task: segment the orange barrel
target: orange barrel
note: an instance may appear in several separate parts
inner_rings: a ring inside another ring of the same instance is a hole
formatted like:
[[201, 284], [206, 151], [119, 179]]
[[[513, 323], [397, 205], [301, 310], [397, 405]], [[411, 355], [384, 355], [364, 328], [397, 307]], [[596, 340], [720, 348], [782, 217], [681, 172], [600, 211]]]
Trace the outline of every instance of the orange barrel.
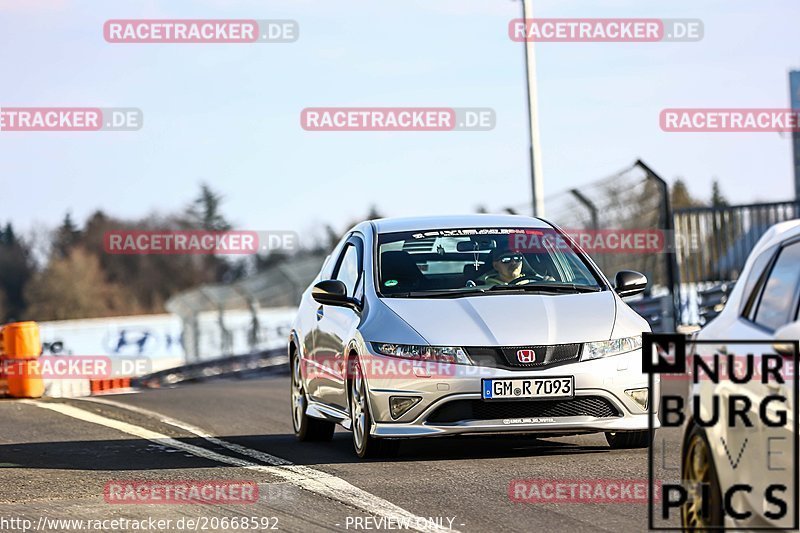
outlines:
[[33, 359], [38, 357], [42, 352], [42, 347], [38, 323], [31, 321], [6, 324], [2, 329], [3, 356], [9, 359]]
[[44, 393], [44, 384], [39, 366], [39, 361], [34, 359], [6, 359], [8, 390], [9, 396], [17, 398], [40, 398]]
[[31, 321], [6, 324], [2, 329], [2, 357], [5, 368], [9, 396], [19, 398], [40, 398], [44, 393], [44, 385], [37, 359], [42, 351], [42, 347], [38, 323]]
[[6, 374], [5, 369], [5, 361], [0, 357], [0, 397], [6, 396], [8, 393], [8, 383]]

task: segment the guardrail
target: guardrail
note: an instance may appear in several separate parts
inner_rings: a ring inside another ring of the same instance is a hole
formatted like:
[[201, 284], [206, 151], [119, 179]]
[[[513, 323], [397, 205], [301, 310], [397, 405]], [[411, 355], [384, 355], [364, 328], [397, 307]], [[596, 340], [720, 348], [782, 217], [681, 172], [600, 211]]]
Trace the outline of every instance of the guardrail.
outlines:
[[201, 381], [214, 378], [231, 377], [245, 378], [256, 375], [289, 373], [288, 358], [285, 348], [272, 349], [250, 354], [223, 357], [183, 365], [136, 377], [119, 376], [97, 379], [82, 379], [44, 378], [34, 371], [16, 372], [7, 376], [2, 371], [10, 361], [14, 364], [27, 364], [32, 357], [37, 357], [42, 353], [37, 324], [32, 323], [10, 324], [0, 328], [0, 397], [7, 395], [13, 397], [78, 397], [120, 393], [143, 388], [169, 387], [180, 383]]
[[646, 297], [636, 300], [626, 302], [631, 308], [648, 321], [653, 332], [660, 333], [669, 332], [669, 327], [671, 323], [672, 300], [669, 295], [655, 297]]
[[179, 367], [164, 370], [140, 377], [131, 379], [130, 386], [134, 388], [158, 388], [172, 386], [180, 383], [201, 381], [214, 378], [229, 377], [247, 377], [258, 374], [271, 373], [277, 374], [288, 373], [288, 357], [286, 349], [280, 348], [247, 355], [232, 356], [189, 364]]
[[702, 325], [706, 324], [716, 317], [723, 309], [734, 286], [733, 282], [728, 283], [723, 283], [698, 292], [698, 299], [699, 315]]

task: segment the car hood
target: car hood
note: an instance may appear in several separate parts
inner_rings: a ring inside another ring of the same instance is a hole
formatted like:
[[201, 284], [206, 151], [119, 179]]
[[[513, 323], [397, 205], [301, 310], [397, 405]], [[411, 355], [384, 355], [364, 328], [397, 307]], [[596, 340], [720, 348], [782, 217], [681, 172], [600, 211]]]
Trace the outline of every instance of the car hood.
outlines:
[[616, 311], [616, 302], [611, 290], [602, 292], [561, 295], [522, 294], [504, 295], [490, 295], [444, 299], [385, 298], [381, 301], [409, 324], [431, 345], [480, 346], [508, 346], [574, 343], [609, 339], [614, 326]]

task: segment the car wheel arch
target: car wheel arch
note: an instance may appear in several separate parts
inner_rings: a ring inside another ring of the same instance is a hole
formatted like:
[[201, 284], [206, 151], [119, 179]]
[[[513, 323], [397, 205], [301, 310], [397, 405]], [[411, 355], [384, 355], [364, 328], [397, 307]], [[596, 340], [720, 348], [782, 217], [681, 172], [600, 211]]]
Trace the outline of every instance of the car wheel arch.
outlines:
[[[351, 388], [352, 380], [351, 362], [360, 359], [360, 355], [355, 342], [353, 340], [346, 351], [347, 355], [345, 359], [345, 366], [346, 370], [345, 383], [347, 394], [348, 408], [348, 412], [352, 412], [351, 410], [352, 392]], [[362, 366], [362, 379], [364, 380], [367, 394], [366, 395], [366, 400], [370, 413], [374, 413], [373, 407], [371, 403], [371, 398], [369, 392], [369, 381], [366, 373], [364, 373]]]
[[347, 355], [344, 362], [345, 368], [345, 384], [347, 393], [348, 405], [348, 411], [351, 407], [352, 395], [351, 387], [352, 381], [352, 373], [351, 368], [352, 362], [358, 359], [358, 353], [352, 342], [346, 351]]
[[290, 358], [290, 362], [292, 356], [295, 352], [299, 353], [301, 344], [299, 338], [297, 331], [293, 329], [289, 334], [288, 345], [288, 354]]

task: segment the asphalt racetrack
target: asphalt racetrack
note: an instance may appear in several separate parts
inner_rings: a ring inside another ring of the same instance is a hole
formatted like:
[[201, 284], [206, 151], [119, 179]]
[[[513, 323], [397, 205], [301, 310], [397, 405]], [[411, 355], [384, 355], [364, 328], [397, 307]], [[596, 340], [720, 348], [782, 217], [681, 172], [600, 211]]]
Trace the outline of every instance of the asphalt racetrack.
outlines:
[[[647, 530], [648, 505], [644, 503], [513, 502], [508, 489], [515, 480], [647, 480], [647, 450], [610, 450], [602, 435], [538, 439], [527, 436], [442, 438], [404, 442], [396, 459], [360, 461], [353, 453], [350, 432], [338, 429], [331, 443], [299, 443], [293, 435], [290, 416], [288, 376], [273, 376], [248, 379], [225, 379], [98, 398], [0, 402], [0, 465], [3, 482], [0, 486], [0, 514], [6, 521], [1, 531], [92, 531], [94, 525], [145, 530], [266, 531], [351, 531], [383, 530], [458, 531], [637, 532]], [[108, 502], [107, 493], [109, 483], [128, 482], [164, 483], [189, 480], [243, 481], [258, 485], [257, 498], [246, 504], [221, 501], [212, 504]], [[678, 446], [678, 437], [664, 432], [665, 446]], [[112, 518], [138, 522], [111, 523]]]

